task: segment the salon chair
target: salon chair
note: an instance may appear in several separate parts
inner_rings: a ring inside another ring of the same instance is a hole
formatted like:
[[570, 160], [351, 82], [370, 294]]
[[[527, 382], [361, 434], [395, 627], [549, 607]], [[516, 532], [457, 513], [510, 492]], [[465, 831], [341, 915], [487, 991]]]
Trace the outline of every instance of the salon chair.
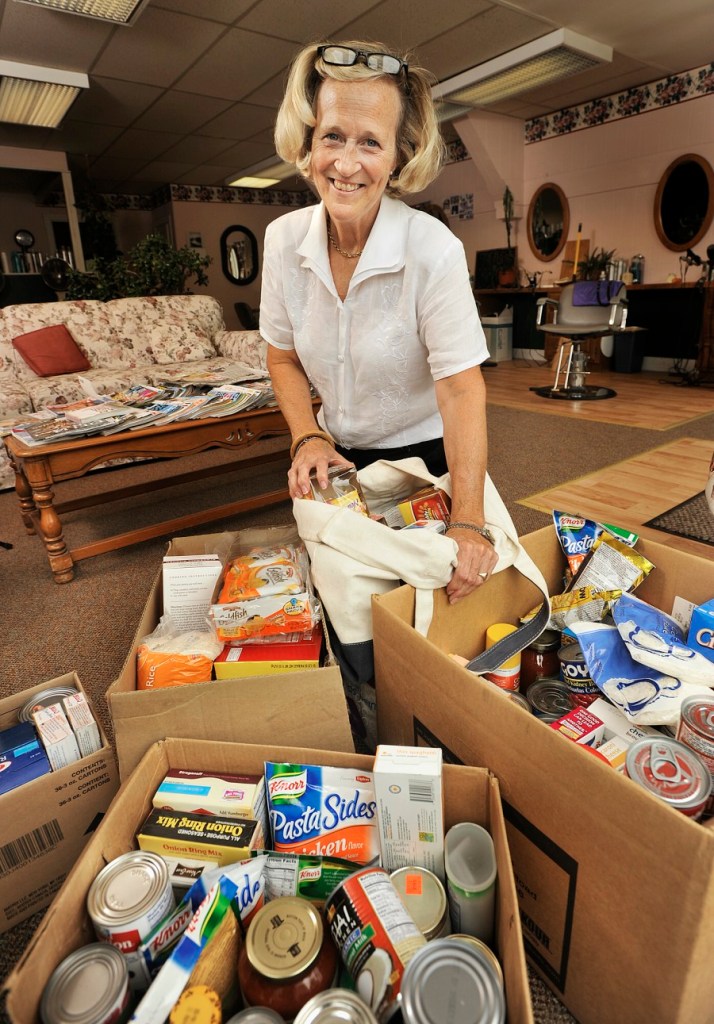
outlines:
[[[542, 397], [574, 400], [611, 398], [617, 394], [612, 388], [586, 385], [588, 358], [582, 346], [587, 341], [621, 333], [636, 331], [642, 328], [627, 326], [627, 304], [626, 289], [620, 281], [577, 281], [562, 285], [559, 300], [543, 297], [537, 300], [536, 328], [545, 334], [550, 334], [564, 340], [558, 349], [554, 383], [550, 386], [530, 388]], [[543, 322], [548, 307], [554, 308], [551, 322]]]

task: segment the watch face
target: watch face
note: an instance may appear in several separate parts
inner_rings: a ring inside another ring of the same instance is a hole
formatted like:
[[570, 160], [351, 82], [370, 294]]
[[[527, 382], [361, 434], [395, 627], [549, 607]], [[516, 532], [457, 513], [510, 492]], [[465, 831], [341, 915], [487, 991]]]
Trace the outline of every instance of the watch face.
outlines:
[[28, 229], [19, 229], [15, 232], [14, 239], [17, 245], [23, 250], [31, 248], [35, 241], [34, 235]]

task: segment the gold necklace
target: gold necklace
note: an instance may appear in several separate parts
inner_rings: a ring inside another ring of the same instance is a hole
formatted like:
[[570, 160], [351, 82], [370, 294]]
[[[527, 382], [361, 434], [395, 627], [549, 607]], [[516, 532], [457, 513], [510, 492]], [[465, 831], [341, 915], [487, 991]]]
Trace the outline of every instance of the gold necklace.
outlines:
[[327, 226], [327, 236], [330, 242], [339, 254], [349, 259], [354, 259], [362, 256], [363, 248], [355, 252], [349, 252], [341, 248], [331, 233], [331, 222], [328, 217]]

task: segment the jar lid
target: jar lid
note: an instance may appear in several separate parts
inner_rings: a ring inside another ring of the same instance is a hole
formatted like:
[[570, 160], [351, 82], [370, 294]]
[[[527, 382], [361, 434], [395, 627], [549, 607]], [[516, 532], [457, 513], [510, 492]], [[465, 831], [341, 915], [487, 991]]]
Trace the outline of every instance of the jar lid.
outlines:
[[251, 966], [264, 977], [279, 980], [294, 978], [310, 967], [319, 954], [324, 934], [322, 918], [313, 904], [302, 897], [290, 896], [272, 900], [258, 911], [249, 926], [246, 938], [246, 955]]
[[558, 650], [561, 645], [561, 635], [559, 631], [549, 629], [545, 629], [536, 640], [529, 645], [530, 648], [538, 652], [542, 652], [550, 650]]

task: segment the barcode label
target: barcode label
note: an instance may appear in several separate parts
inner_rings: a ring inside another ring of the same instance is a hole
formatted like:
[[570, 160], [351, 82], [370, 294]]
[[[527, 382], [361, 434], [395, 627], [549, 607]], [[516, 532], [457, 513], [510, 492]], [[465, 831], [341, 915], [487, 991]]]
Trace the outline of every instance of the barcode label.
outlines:
[[6, 844], [0, 846], [0, 868], [4, 871], [9, 871], [34, 858], [45, 853], [60, 843], [64, 838], [58, 819], [52, 820]]
[[411, 802], [419, 802], [434, 803], [433, 786], [432, 782], [410, 780], [408, 788], [409, 792], [409, 798]]

